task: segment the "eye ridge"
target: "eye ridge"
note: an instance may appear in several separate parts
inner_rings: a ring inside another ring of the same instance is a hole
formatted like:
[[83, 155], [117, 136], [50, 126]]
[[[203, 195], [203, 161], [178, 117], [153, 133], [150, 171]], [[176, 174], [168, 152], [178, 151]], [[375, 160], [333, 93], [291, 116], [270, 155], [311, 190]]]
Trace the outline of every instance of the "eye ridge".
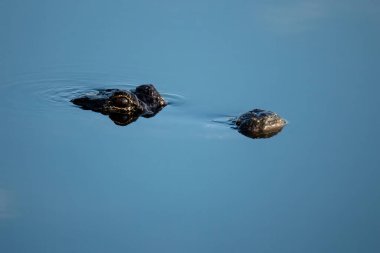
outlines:
[[110, 119], [114, 121], [115, 124], [120, 125], [127, 125], [141, 117], [149, 118], [155, 116], [163, 108], [167, 105], [166, 101], [164, 99], [152, 84], [139, 85], [133, 90], [107, 89], [102, 89], [98, 90], [98, 94], [90, 96], [84, 96], [73, 99], [71, 102], [86, 110], [90, 110], [101, 113], [105, 115], [109, 115]]

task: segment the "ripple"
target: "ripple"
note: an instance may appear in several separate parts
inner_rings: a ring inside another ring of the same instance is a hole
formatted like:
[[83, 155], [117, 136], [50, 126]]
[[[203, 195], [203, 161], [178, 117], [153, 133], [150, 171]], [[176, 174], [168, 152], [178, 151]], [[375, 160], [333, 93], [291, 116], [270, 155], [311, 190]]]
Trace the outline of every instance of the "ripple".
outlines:
[[[27, 111], [31, 111], [38, 112], [51, 110], [51, 106], [63, 110], [70, 109], [70, 100], [76, 97], [97, 92], [98, 89], [111, 88], [130, 90], [136, 87], [136, 82], [121, 75], [115, 75], [86, 72], [56, 72], [52, 73], [30, 73], [13, 76], [10, 80], [6, 81], [2, 80], [0, 90], [3, 95], [0, 104], [7, 105], [1, 107], [0, 110]], [[179, 95], [170, 93], [161, 93], [171, 106], [179, 106], [185, 103], [185, 98]]]
[[236, 127], [235, 123], [236, 117], [234, 116], [230, 116], [225, 115], [212, 119], [212, 123], [215, 125], [222, 125], [230, 127], [235, 129]]
[[168, 105], [176, 106], [180, 106], [186, 103], [185, 98], [185, 97], [180, 95], [169, 93], [161, 93], [161, 94], [168, 103]]

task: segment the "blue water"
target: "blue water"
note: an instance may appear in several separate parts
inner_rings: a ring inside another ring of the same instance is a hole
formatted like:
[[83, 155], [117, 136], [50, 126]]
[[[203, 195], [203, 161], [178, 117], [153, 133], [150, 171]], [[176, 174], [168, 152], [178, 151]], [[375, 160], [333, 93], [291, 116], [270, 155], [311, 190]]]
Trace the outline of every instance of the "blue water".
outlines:
[[[81, 252], [227, 252], [332, 252], [380, 252], [379, 116], [380, 22], [380, 5], [375, 1], [214, 1], [91, 1], [87, 0], [47, 1], [0, 0], [0, 253]], [[143, 83], [153, 83], [171, 104], [153, 118], [141, 118], [126, 127], [117, 126], [104, 115], [74, 107], [69, 100], [84, 91], [99, 88], [130, 88]], [[285, 129], [274, 138], [255, 140], [246, 137], [217, 120], [243, 113], [255, 107], [275, 111], [290, 122]]]

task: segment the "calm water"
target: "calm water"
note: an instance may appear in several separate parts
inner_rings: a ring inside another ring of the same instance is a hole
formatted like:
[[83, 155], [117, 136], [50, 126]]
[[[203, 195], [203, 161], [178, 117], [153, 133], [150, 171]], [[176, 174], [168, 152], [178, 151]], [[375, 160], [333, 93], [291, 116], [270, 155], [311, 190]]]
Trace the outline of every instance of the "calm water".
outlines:
[[[0, 0], [0, 252], [8, 253], [39, 252], [227, 252], [332, 252], [380, 252], [380, 176], [379, 133], [380, 5], [375, 1], [230, 1], [42, 1]], [[127, 127], [116, 126], [106, 116], [76, 108], [69, 103], [70, 99], [88, 89], [121, 87], [127, 89], [142, 83], [154, 83], [172, 104], [151, 119], [141, 118]], [[278, 136], [263, 140], [254, 140], [243, 136], [228, 126], [213, 121], [224, 117], [237, 115], [254, 108], [273, 110], [291, 122]]]

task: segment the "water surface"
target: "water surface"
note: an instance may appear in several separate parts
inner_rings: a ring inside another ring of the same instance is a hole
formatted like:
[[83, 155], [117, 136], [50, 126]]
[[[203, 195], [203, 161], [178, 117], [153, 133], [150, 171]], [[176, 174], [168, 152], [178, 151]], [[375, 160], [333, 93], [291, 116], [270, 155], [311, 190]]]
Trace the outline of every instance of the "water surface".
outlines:
[[[117, 1], [0, 1], [0, 154], [0, 252], [328, 252], [380, 252], [380, 199], [378, 146], [379, 108], [380, 6], [375, 1], [286, 1]], [[171, 103], [152, 119], [141, 118], [126, 127], [115, 126], [106, 116], [74, 107], [68, 100], [82, 92], [99, 88], [132, 88], [141, 83], [153, 83]], [[243, 136], [228, 126], [214, 121], [227, 116], [235, 116], [255, 108], [273, 110], [291, 122], [280, 134], [270, 139], [253, 140]]]

